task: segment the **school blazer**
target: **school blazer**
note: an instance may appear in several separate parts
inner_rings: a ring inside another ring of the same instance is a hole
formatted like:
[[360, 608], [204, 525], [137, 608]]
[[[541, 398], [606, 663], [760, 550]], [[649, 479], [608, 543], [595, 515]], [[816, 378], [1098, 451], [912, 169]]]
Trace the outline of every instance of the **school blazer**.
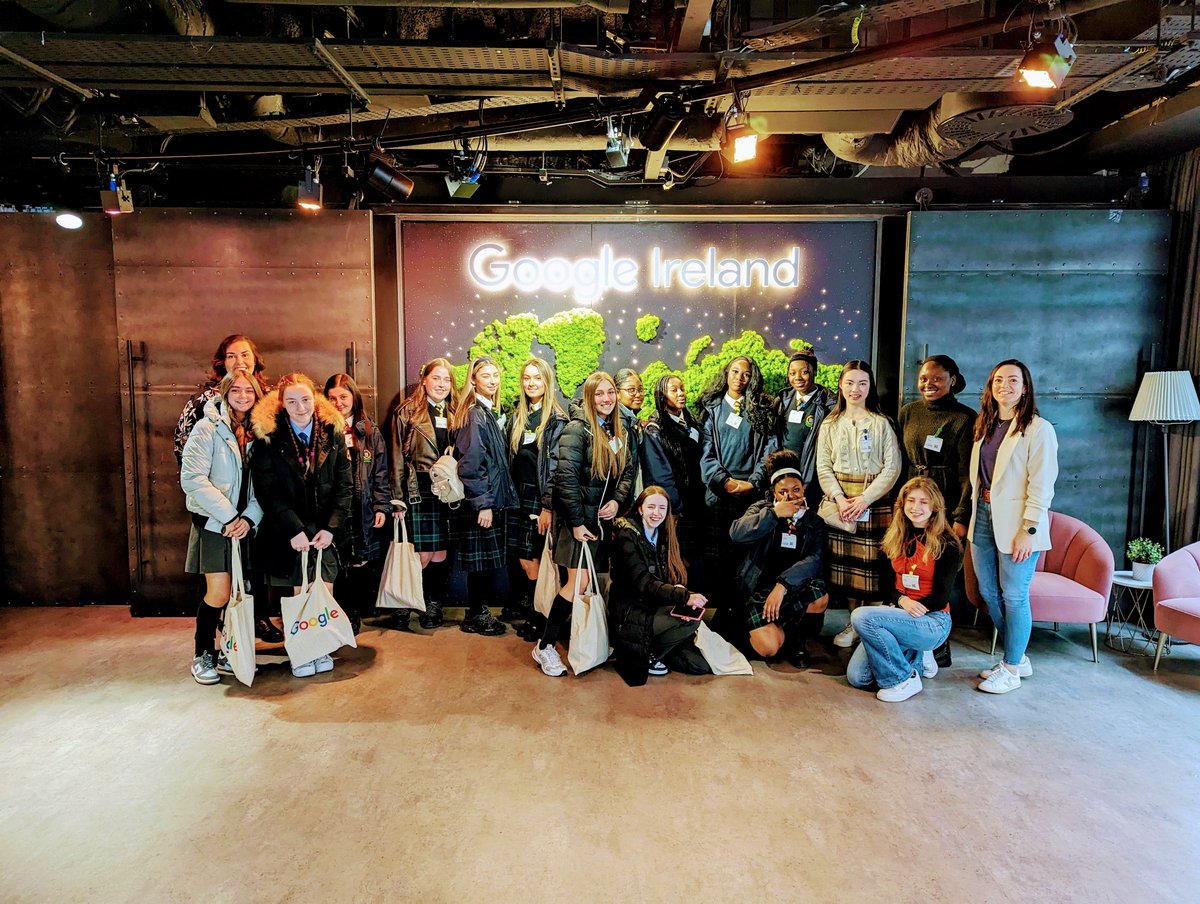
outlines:
[[[1011, 554], [1013, 543], [1024, 520], [1037, 523], [1037, 533], [1032, 537], [1034, 551], [1045, 551], [1051, 548], [1048, 517], [1058, 471], [1056, 434], [1052, 424], [1039, 416], [1035, 416], [1023, 435], [1015, 432], [1015, 418], [998, 450], [991, 489], [991, 509], [996, 546], [1002, 553]], [[979, 471], [982, 440], [973, 444], [970, 463], [970, 477], [972, 493], [972, 508], [968, 535], [973, 541], [978, 503], [982, 495], [979, 486]]]

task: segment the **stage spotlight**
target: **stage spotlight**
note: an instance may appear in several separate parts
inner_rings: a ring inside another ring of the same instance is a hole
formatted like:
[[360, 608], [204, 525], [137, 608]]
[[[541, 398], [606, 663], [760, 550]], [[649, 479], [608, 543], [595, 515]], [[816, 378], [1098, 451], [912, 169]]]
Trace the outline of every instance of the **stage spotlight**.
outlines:
[[1019, 75], [1029, 87], [1048, 89], [1057, 89], [1061, 87], [1077, 56], [1070, 41], [1065, 36], [1060, 34], [1052, 40], [1048, 38], [1035, 40], [1026, 52], [1018, 68]]
[[309, 166], [306, 170], [304, 180], [299, 183], [297, 189], [297, 206], [304, 210], [313, 211], [322, 209], [323, 186], [319, 183], [319, 173], [314, 171], [313, 167]]
[[75, 230], [81, 228], [83, 224], [82, 218], [76, 214], [71, 212], [61, 212], [56, 217], [56, 222], [60, 227], [70, 230]]
[[115, 172], [109, 178], [108, 188], [100, 191], [100, 204], [105, 213], [111, 217], [133, 212], [134, 206], [132, 195], [126, 186], [123, 178], [119, 178]]
[[414, 182], [411, 178], [401, 172], [383, 158], [378, 156], [373, 156], [369, 159], [366, 180], [369, 185], [391, 200], [397, 202], [407, 200], [413, 192]]
[[652, 152], [660, 151], [666, 146], [686, 115], [686, 110], [682, 101], [674, 95], [659, 95], [653, 102], [651, 109], [644, 119], [639, 135], [639, 139], [643, 147]]
[[739, 163], [756, 158], [758, 135], [745, 121], [744, 114], [735, 114], [726, 125], [721, 153], [734, 164]]
[[448, 173], [444, 178], [448, 192], [452, 198], [470, 198], [476, 193], [479, 187], [479, 180], [482, 174], [470, 158], [463, 154], [456, 154], [451, 159]]

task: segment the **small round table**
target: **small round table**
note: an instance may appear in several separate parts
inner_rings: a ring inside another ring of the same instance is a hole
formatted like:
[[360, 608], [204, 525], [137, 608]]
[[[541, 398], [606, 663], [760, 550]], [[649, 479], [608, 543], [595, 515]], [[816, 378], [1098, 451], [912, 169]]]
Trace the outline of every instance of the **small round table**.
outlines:
[[[1105, 646], [1121, 652], [1147, 656], [1154, 655], [1157, 638], [1157, 632], [1147, 624], [1147, 605], [1152, 606], [1152, 581], [1134, 579], [1131, 571], [1116, 571], [1113, 576], [1112, 598], [1106, 625]], [[1129, 602], [1127, 614], [1122, 605], [1123, 597], [1127, 597]]]

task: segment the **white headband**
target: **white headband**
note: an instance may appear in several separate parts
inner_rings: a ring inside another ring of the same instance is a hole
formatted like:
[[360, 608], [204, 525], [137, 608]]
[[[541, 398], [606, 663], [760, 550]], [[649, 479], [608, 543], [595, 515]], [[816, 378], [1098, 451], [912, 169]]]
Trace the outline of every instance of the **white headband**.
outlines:
[[802, 480], [802, 476], [800, 472], [793, 468], [788, 467], [786, 468], [782, 468], [772, 473], [769, 482], [772, 486], [782, 477], [790, 475], [794, 475]]

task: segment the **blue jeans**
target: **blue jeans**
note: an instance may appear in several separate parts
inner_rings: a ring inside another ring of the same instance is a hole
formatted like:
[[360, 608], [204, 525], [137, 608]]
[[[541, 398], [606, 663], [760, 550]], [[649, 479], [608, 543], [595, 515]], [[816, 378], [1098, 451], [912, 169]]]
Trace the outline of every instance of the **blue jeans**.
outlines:
[[948, 638], [951, 628], [951, 618], [949, 612], [933, 612], [916, 618], [900, 608], [886, 606], [862, 606], [851, 613], [851, 622], [862, 641], [852, 656], [847, 669], [847, 680], [853, 687], [866, 688], [875, 683], [881, 688], [893, 687], [908, 679], [920, 664], [923, 652], [935, 649]]
[[987, 606], [989, 614], [1003, 644], [1005, 662], [1011, 665], [1018, 665], [1024, 657], [1031, 632], [1032, 622], [1029, 598], [1029, 590], [1040, 553], [1035, 551], [1023, 563], [1015, 563], [1011, 555], [1002, 554], [995, 544], [990, 505], [981, 500], [978, 504], [971, 552], [974, 569], [980, 592]]

